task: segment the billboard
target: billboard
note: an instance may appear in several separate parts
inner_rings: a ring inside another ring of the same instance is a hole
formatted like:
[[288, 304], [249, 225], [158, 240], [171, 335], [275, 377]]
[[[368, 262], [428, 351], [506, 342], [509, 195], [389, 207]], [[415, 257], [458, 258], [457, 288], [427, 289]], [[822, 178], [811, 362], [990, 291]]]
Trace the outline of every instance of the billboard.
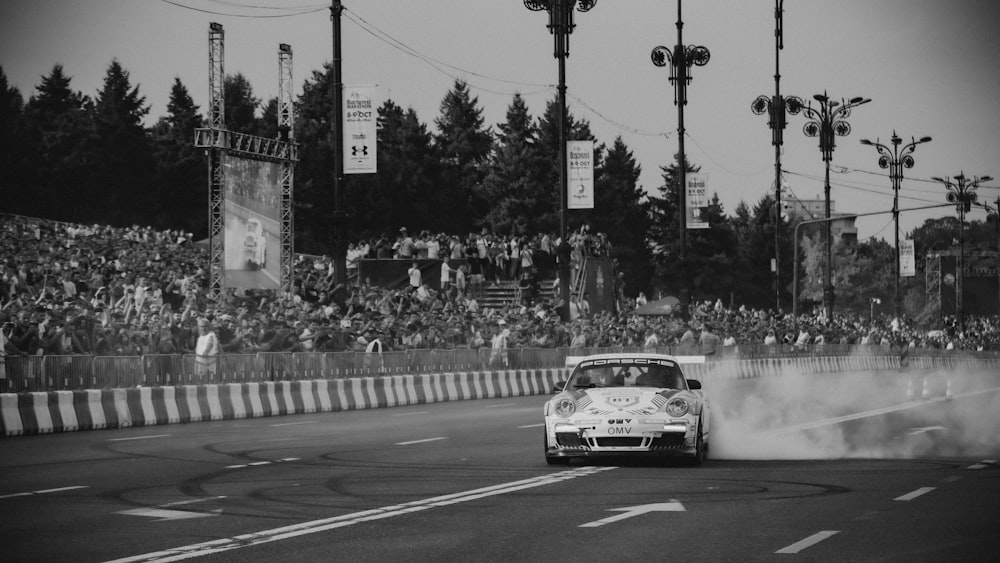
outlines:
[[281, 186], [281, 163], [236, 157], [226, 154], [221, 156], [223, 171], [223, 226], [224, 232], [223, 287], [233, 287], [255, 289], [279, 289], [281, 278], [280, 254], [281, 250], [280, 232]]
[[586, 141], [567, 141], [567, 209], [594, 209], [594, 143], [591, 139]]
[[915, 254], [915, 248], [913, 239], [904, 239], [899, 242], [900, 277], [913, 277], [916, 275]]

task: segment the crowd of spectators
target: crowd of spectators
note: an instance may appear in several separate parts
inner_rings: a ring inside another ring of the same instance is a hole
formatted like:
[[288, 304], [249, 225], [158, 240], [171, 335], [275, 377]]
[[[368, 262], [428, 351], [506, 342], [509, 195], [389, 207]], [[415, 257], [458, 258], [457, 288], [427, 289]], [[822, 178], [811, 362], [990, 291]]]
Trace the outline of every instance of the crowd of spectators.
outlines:
[[[749, 345], [815, 346], [830, 343], [870, 344], [984, 350], [1000, 350], [1000, 323], [997, 316], [968, 318], [961, 334], [949, 317], [933, 330], [893, 325], [889, 319], [839, 315], [828, 324], [816, 313], [794, 319], [789, 315], [707, 301], [692, 304], [690, 315], [640, 316], [634, 310], [646, 300], [641, 294], [617, 312], [590, 313], [584, 300], [572, 303], [572, 320], [562, 321], [553, 302], [545, 299], [493, 308], [479, 306], [476, 292], [457, 278], [480, 276], [486, 283], [515, 278], [532, 264], [524, 256], [554, 254], [552, 237], [502, 237], [486, 232], [462, 236], [421, 234], [411, 238], [403, 228], [393, 241], [386, 237], [350, 245], [348, 266], [362, 258], [421, 259], [478, 256], [482, 247], [488, 257], [482, 271], [468, 272], [470, 260], [448, 277], [450, 282], [439, 291], [421, 283], [396, 288], [380, 287], [363, 280], [337, 287], [328, 257], [296, 256], [294, 289], [289, 292], [226, 290], [216, 297], [209, 290], [209, 251], [188, 233], [139, 227], [83, 226], [15, 216], [1, 216], [0, 254], [3, 258], [0, 286], [0, 351], [7, 355], [130, 355], [195, 353], [205, 330], [216, 333], [221, 353], [344, 351], [462, 348], [676, 346], [680, 353], [709, 353]], [[606, 237], [581, 230], [570, 239], [575, 253], [599, 255], [611, 253]]]

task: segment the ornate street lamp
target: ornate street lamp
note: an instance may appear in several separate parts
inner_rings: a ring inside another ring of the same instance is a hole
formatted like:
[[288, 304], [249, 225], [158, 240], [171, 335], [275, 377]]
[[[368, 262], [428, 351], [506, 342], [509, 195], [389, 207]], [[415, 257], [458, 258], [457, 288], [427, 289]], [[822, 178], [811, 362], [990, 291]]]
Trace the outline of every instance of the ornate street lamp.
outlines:
[[654, 65], [658, 67], [670, 66], [669, 80], [674, 86], [674, 102], [678, 110], [679, 171], [679, 203], [680, 227], [679, 250], [680, 300], [682, 310], [686, 316], [690, 297], [686, 282], [686, 213], [686, 161], [684, 143], [685, 138], [684, 107], [687, 103], [686, 89], [692, 78], [690, 71], [692, 66], [704, 66], [710, 61], [710, 51], [705, 46], [684, 46], [682, 38], [681, 0], [678, 0], [677, 33], [677, 43], [672, 50], [664, 46], [656, 46], [651, 53], [651, 58]]
[[980, 183], [992, 180], [990, 176], [968, 178], [962, 172], [954, 177], [954, 181], [949, 177], [932, 177], [933, 180], [943, 183], [947, 190], [946, 200], [950, 203], [955, 204], [960, 220], [960, 252], [956, 278], [956, 303], [959, 331], [964, 332], [964, 306], [963, 302], [964, 278], [964, 242], [965, 220], [966, 214], [971, 210], [971, 206], [977, 203], [978, 197], [976, 191]]
[[888, 169], [894, 195], [893, 206], [893, 214], [895, 230], [895, 271], [894, 315], [896, 319], [900, 319], [900, 259], [899, 236], [899, 193], [903, 176], [903, 168], [913, 168], [914, 160], [911, 155], [917, 145], [931, 141], [931, 137], [924, 137], [919, 140], [911, 137], [911, 142], [900, 147], [902, 140], [894, 131], [891, 138], [891, 148], [884, 144], [880, 143], [878, 137], [874, 143], [867, 138], [860, 141], [864, 145], [875, 146], [880, 155], [878, 162], [881, 169]]
[[[756, 98], [751, 105], [752, 112], [757, 115], [767, 114], [769, 119], [768, 125], [772, 131], [772, 144], [775, 148], [775, 200], [774, 217], [775, 221], [774, 264], [776, 311], [781, 311], [780, 261], [779, 257], [781, 225], [781, 149], [783, 143], [783, 133], [786, 123], [786, 111], [787, 99], [780, 96], [779, 52], [783, 49], [783, 0], [775, 0], [775, 93], [773, 97], [762, 95]], [[794, 113], [798, 113], [799, 107], [794, 105]]]
[[560, 314], [564, 320], [569, 320], [570, 300], [570, 247], [568, 242], [567, 219], [567, 199], [568, 195], [567, 176], [567, 149], [565, 60], [569, 55], [569, 36], [575, 28], [573, 11], [587, 12], [595, 6], [597, 0], [523, 0], [525, 7], [532, 11], [547, 11], [549, 15], [548, 29], [554, 37], [554, 56], [558, 61], [559, 148], [560, 222], [560, 243], [557, 249], [559, 265], [560, 298], [562, 302]]
[[[812, 96], [818, 103], [818, 107], [812, 108], [812, 101], [805, 105], [800, 98], [791, 95], [786, 101], [788, 111], [793, 114], [801, 111], [809, 121], [804, 124], [803, 131], [806, 136], [819, 138], [819, 145], [825, 166], [825, 218], [830, 219], [831, 211], [830, 163], [835, 146], [835, 136], [848, 136], [851, 130], [850, 124], [843, 120], [850, 117], [852, 109], [871, 101], [871, 99], [859, 97], [838, 101], [832, 99], [825, 93]], [[832, 222], [828, 221], [826, 225], [826, 266], [824, 274], [824, 305], [827, 325], [832, 321], [834, 293], [832, 283]]]

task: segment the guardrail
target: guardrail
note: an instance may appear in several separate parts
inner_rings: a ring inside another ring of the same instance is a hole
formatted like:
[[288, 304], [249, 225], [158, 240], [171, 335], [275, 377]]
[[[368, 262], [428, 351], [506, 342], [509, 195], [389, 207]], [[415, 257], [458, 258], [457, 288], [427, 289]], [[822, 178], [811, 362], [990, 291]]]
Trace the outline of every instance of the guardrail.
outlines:
[[[330, 380], [364, 377], [513, 369], [564, 368], [566, 357], [603, 352], [654, 352], [683, 355], [697, 355], [698, 351], [686, 351], [673, 347], [650, 348], [577, 348], [514, 348], [498, 351], [490, 349], [422, 349], [376, 353], [355, 352], [230, 354], [205, 358], [191, 355], [97, 356], [83, 355], [61, 356], [0, 356], [0, 393], [35, 392], [279, 381]], [[854, 346], [830, 345], [804, 348], [792, 346], [744, 346], [732, 350], [724, 349], [717, 354], [707, 357], [706, 361], [814, 356], [875, 355], [900, 355], [900, 348], [875, 345]], [[939, 357], [979, 359], [1000, 359], [1000, 353], [930, 349], [905, 350], [902, 356]]]

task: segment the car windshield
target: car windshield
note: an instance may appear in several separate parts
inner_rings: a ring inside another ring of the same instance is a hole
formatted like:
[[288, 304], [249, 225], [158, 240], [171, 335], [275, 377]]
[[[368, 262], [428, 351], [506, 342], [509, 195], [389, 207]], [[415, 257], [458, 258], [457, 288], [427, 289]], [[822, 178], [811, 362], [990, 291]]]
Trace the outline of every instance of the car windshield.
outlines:
[[645, 363], [604, 363], [590, 362], [578, 366], [567, 383], [566, 389], [574, 389], [605, 387], [646, 387], [680, 389], [688, 389], [680, 368], [675, 363], [667, 361], [651, 360]]

